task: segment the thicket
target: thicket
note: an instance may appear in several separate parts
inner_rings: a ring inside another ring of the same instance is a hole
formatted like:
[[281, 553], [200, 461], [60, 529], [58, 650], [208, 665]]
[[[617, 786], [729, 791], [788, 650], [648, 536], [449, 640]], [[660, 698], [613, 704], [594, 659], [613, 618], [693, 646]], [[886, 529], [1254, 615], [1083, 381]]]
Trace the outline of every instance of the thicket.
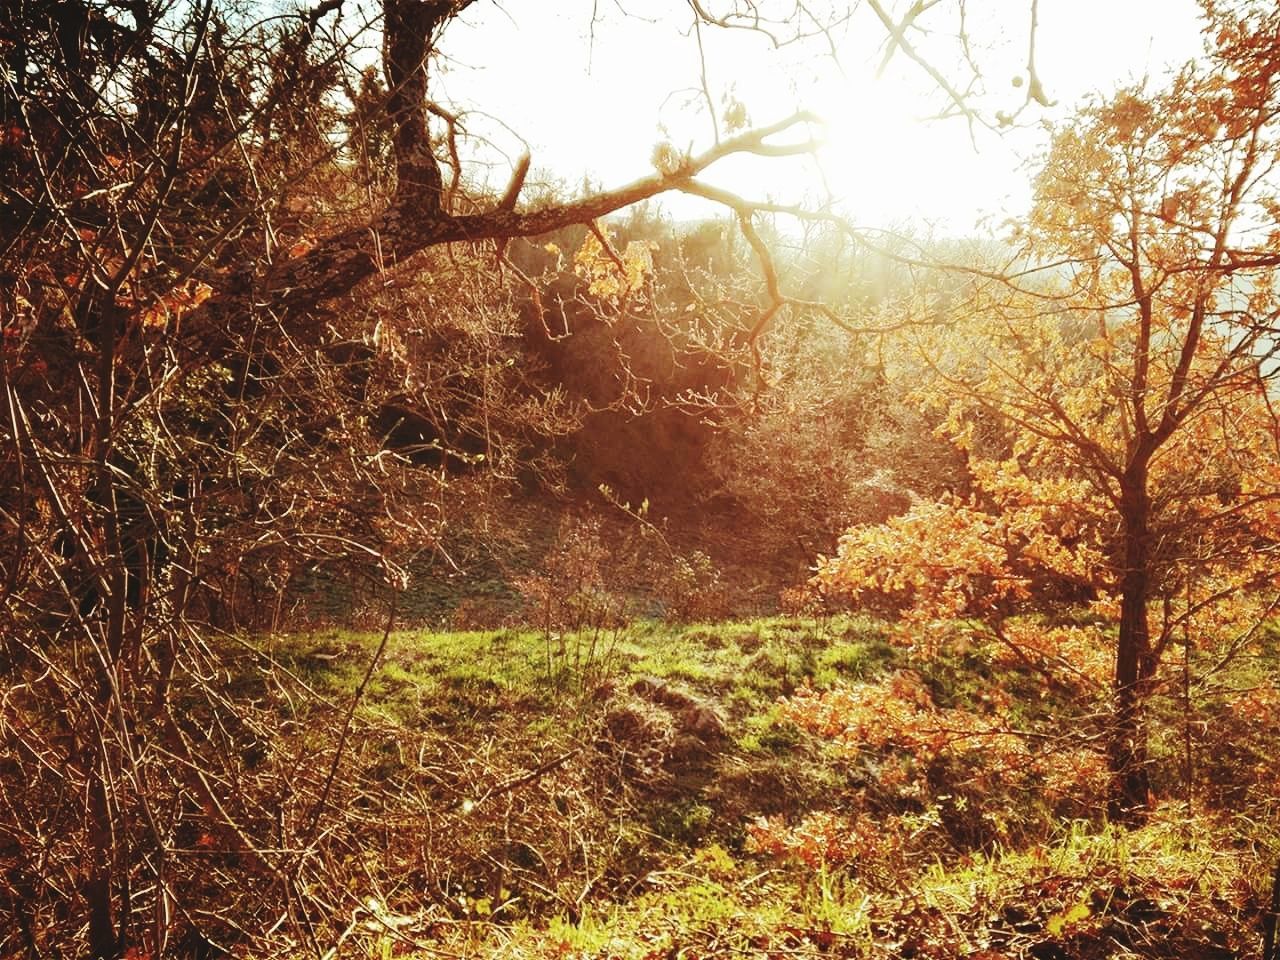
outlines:
[[[683, 184], [732, 153], [804, 153], [810, 145], [777, 142], [804, 118], [739, 133], [624, 190], [561, 198], [527, 183], [528, 160], [515, 164], [505, 196], [469, 179], [456, 151], [466, 125], [426, 95], [440, 28], [459, 11], [454, 4], [385, 3], [378, 34], [382, 69], [359, 65], [375, 33], [331, 4], [264, 22], [215, 4], [116, 8], [33, 2], [5, 8], [0, 24], [4, 70], [0, 114], [0, 311], [0, 637], [7, 688], [0, 769], [6, 807], [0, 842], [12, 952], [194, 954], [282, 931], [313, 946], [343, 904], [358, 838], [367, 827], [359, 788], [342, 774], [353, 735], [349, 716], [292, 740], [280, 706], [311, 695], [306, 685], [252, 651], [245, 633], [297, 622], [310, 584], [342, 584], [387, 621], [414, 568], [461, 574], [495, 542], [520, 544], [498, 508], [513, 489], [606, 483], [650, 481], [661, 458], [635, 449], [671, 450], [671, 488], [719, 424], [742, 407], [741, 385], [764, 370], [747, 327], [759, 314], [760, 278], [694, 236], [669, 240], [660, 283], [650, 237], [618, 237], [599, 217]], [[629, 447], [587, 464], [590, 440], [631, 421]], [[714, 580], [715, 569], [682, 544], [690, 578]]]

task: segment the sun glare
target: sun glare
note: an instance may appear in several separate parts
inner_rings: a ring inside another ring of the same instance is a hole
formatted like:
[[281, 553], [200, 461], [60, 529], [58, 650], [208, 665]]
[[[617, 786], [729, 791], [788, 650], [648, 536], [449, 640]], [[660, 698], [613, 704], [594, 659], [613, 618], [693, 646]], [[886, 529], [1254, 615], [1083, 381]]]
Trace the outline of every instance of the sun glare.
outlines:
[[[880, 72], [882, 32], [852, 27], [839, 41], [836, 60], [812, 48], [774, 47], [751, 31], [705, 31], [701, 46], [677, 22], [586, 11], [567, 6], [547, 15], [518, 20], [486, 6], [457, 26], [451, 37], [452, 62], [440, 88], [463, 109], [502, 104], [509, 127], [489, 123], [482, 114], [470, 115], [471, 130], [483, 132], [490, 156], [477, 161], [475, 175], [491, 177], [500, 188], [514, 159], [528, 146], [536, 170], [550, 170], [570, 190], [587, 178], [595, 184], [618, 184], [648, 172], [654, 145], [665, 140], [679, 150], [702, 150], [711, 143], [712, 107], [721, 128], [731, 104], [741, 104], [751, 124], [769, 124], [802, 109], [824, 117], [817, 157], [807, 161], [731, 160], [708, 172], [706, 180], [754, 199], [812, 203], [833, 196], [841, 212], [865, 227], [915, 223], [961, 234], [1025, 211], [1030, 195], [1028, 164], [1046, 139], [1041, 121], [1061, 121], [1084, 94], [1107, 91], [1194, 55], [1200, 45], [1194, 0], [1076, 0], [1041, 3], [1036, 57], [1053, 107], [1026, 110], [1015, 129], [998, 131], [960, 118], [936, 119], [947, 100], [917, 66], [900, 53]], [[1003, 7], [982, 12], [981, 33], [996, 38], [982, 54], [980, 111], [989, 124], [999, 109], [1015, 110], [1025, 95], [1026, 24]], [[672, 193], [659, 203], [679, 220], [719, 215], [721, 211], [701, 200]]]
[[841, 83], [816, 93], [827, 128], [825, 142], [818, 158], [819, 169], [838, 206], [856, 221], [884, 225], [901, 219], [961, 228], [970, 227], [984, 205], [997, 213], [1024, 185], [1008, 176], [1014, 160], [1004, 145], [984, 137], [979, 150], [963, 121], [939, 121], [922, 118], [922, 101], [893, 82], [874, 80], [862, 83]]

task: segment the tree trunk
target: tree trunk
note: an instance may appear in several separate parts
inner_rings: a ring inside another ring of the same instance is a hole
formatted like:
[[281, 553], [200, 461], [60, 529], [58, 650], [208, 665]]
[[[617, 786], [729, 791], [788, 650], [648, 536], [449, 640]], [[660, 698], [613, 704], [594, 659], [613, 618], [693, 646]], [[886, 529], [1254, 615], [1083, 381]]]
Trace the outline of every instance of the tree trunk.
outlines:
[[1109, 763], [1113, 781], [1108, 813], [1113, 820], [1133, 824], [1144, 819], [1149, 802], [1149, 779], [1144, 718], [1144, 703], [1152, 670], [1147, 608], [1150, 585], [1150, 544], [1148, 524], [1150, 505], [1146, 490], [1146, 470], [1143, 466], [1130, 470], [1122, 495], [1123, 535], [1123, 569], [1120, 587], [1121, 612], [1114, 679], [1114, 713], [1109, 745]]
[[119, 943], [114, 922], [112, 887], [114, 872], [110, 803], [107, 791], [105, 774], [101, 767], [106, 759], [92, 763], [90, 768], [92, 772], [88, 790], [90, 862], [86, 881], [83, 890], [89, 918], [89, 938], [90, 956], [96, 960], [113, 960], [119, 953]]

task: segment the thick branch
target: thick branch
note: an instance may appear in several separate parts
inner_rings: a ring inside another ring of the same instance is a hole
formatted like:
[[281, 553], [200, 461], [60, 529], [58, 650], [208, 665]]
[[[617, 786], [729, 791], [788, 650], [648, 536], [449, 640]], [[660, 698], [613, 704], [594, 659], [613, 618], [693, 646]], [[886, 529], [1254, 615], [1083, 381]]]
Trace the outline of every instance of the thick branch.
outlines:
[[[525, 211], [513, 209], [514, 199], [507, 194], [495, 207], [483, 213], [451, 217], [439, 202], [439, 169], [435, 169], [436, 183], [423, 194], [417, 187], [399, 189], [391, 207], [373, 223], [333, 235], [303, 256], [278, 263], [262, 285], [260, 302], [281, 319], [304, 315], [325, 301], [349, 294], [358, 284], [382, 269], [397, 265], [429, 247], [450, 242], [496, 240], [535, 236], [574, 224], [583, 224], [656, 195], [688, 185], [692, 178], [727, 156], [748, 154], [771, 157], [801, 155], [813, 152], [813, 142], [775, 143], [771, 139], [800, 125], [818, 122], [812, 114], [801, 112], [777, 123], [730, 138], [695, 156], [688, 157], [675, 172], [657, 172], [628, 184], [574, 201]], [[186, 326], [200, 352], [216, 354], [237, 314], [247, 310], [245, 291], [232, 291], [211, 298], [203, 311], [191, 316]], [[518, 170], [507, 193], [518, 187]]]

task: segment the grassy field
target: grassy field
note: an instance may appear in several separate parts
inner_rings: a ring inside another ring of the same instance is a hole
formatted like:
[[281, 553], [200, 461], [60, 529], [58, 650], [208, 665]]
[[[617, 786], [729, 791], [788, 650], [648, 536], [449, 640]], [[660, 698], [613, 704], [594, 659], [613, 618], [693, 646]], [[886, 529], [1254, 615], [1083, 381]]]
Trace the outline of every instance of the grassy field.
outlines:
[[[335, 937], [339, 955], [361, 957], [841, 957], [1218, 958], [1258, 956], [1260, 923], [1277, 852], [1274, 774], [1264, 762], [1272, 729], [1255, 722], [1226, 781], [1212, 723], [1225, 707], [1208, 699], [1190, 716], [1166, 703], [1153, 731], [1159, 796], [1149, 822], [1133, 831], [1104, 824], [1098, 754], [1090, 732], [1106, 696], [1070, 672], [1009, 661], [996, 646], [973, 640], [925, 658], [870, 619], [772, 620], [677, 627], [652, 622], [562, 635], [535, 631], [392, 633], [353, 714], [351, 746], [341, 772], [354, 805], [387, 793], [424, 814], [409, 831], [403, 814], [371, 815], [366, 869], [348, 882], [354, 922]], [[253, 652], [313, 691], [295, 717], [301, 743], [348, 710], [382, 636], [328, 631], [262, 639]], [[1276, 682], [1258, 660], [1247, 668], [1254, 690]], [[832, 726], [831, 696], [842, 694], [843, 726]], [[373, 861], [402, 865], [395, 871], [373, 869]]]

